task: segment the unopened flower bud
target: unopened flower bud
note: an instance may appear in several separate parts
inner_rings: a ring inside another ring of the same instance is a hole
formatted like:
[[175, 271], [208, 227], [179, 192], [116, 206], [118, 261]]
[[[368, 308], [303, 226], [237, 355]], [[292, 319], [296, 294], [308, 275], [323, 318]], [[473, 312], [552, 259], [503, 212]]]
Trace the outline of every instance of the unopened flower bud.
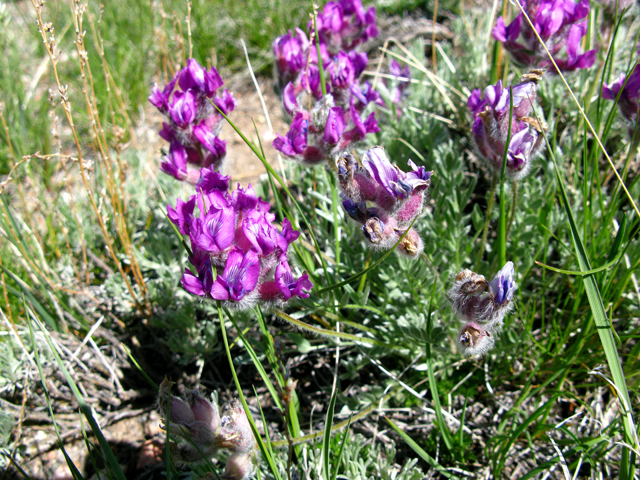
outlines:
[[255, 472], [255, 468], [253, 460], [253, 453], [234, 453], [227, 461], [224, 472], [221, 476], [222, 479], [229, 480], [245, 480], [251, 478]]
[[469, 356], [480, 355], [484, 354], [494, 346], [494, 339], [493, 335], [479, 324], [475, 322], [471, 322], [465, 325], [464, 325], [458, 336], [458, 344], [464, 355]]
[[463, 320], [470, 322], [478, 322], [490, 331], [495, 332], [501, 328], [504, 317], [512, 307], [512, 298], [517, 286], [513, 279], [514, 273], [513, 262], [507, 262], [491, 282], [487, 282], [484, 276], [466, 269], [462, 271], [457, 275], [454, 283], [447, 293], [449, 299], [456, 314]]
[[[422, 239], [418, 233], [412, 228], [411, 228], [407, 234], [398, 247], [398, 251], [403, 254], [411, 258], [416, 258], [423, 252], [424, 248], [424, 243]], [[396, 229], [396, 234], [401, 237], [404, 233], [404, 231]]]
[[219, 447], [226, 448], [236, 453], [250, 453], [255, 447], [255, 439], [250, 424], [243, 407], [237, 400], [234, 400], [225, 407], [225, 415], [222, 420], [222, 426], [219, 439]]

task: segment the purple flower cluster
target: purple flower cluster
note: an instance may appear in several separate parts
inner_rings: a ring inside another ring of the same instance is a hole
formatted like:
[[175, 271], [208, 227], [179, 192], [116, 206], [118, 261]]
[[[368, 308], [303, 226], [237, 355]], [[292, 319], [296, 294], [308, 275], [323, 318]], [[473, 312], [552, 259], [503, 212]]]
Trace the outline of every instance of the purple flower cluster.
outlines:
[[232, 95], [226, 89], [218, 96], [217, 91], [224, 84], [215, 66], [209, 71], [199, 65], [195, 59], [189, 59], [186, 67], [177, 73], [173, 80], [160, 90], [156, 84], [148, 100], [168, 119], [159, 133], [161, 137], [171, 144], [168, 153], [161, 165], [161, 170], [177, 179], [196, 184], [200, 176], [200, 169], [204, 167], [213, 167], [216, 171], [220, 168], [226, 153], [226, 142], [217, 137], [222, 126], [223, 117], [216, 108], [227, 114], [234, 110], [236, 103]]
[[229, 480], [240, 480], [250, 478], [255, 469], [256, 443], [246, 413], [236, 399], [223, 407], [222, 415], [216, 402], [212, 402], [201, 396], [197, 390], [187, 391], [184, 399], [170, 394], [170, 389], [173, 384], [165, 377], [159, 388], [158, 397], [158, 410], [164, 420], [169, 414], [169, 423], [164, 427], [178, 443], [170, 443], [171, 458], [180, 463], [193, 464], [201, 463], [221, 449], [229, 450], [231, 454], [227, 462], [222, 478]]
[[[285, 109], [292, 119], [290, 130], [284, 137], [279, 135], [273, 143], [274, 147], [287, 157], [309, 164], [316, 164], [334, 158], [370, 133], [378, 132], [379, 128], [373, 113], [364, 118], [363, 111], [371, 103], [383, 104], [379, 94], [372, 88], [370, 82], [360, 83], [360, 77], [368, 63], [367, 53], [355, 51], [356, 46], [378, 34], [375, 24], [375, 7], [365, 11], [360, 0], [340, 0], [327, 3], [322, 13], [317, 16], [318, 35], [320, 46], [319, 59], [316, 45], [299, 29], [277, 38], [273, 45], [280, 85], [283, 89], [283, 100]], [[320, 61], [323, 69], [327, 96], [323, 95], [320, 72]], [[307, 27], [313, 34], [313, 21]], [[310, 104], [307, 110], [299, 106]]]
[[[377, 37], [378, 33], [376, 25], [376, 12], [375, 7], [370, 7], [366, 12], [360, 0], [338, 0], [326, 4], [322, 13], [318, 14], [316, 23], [320, 42], [326, 46], [328, 52], [333, 55], [342, 50], [348, 51], [371, 38]], [[314, 32], [313, 20], [306, 25], [309, 32]]]
[[347, 109], [335, 104], [333, 95], [328, 94], [316, 103], [310, 112], [301, 107], [296, 98], [293, 86], [290, 82], [284, 92], [284, 103], [285, 109], [292, 117], [293, 121], [288, 132], [285, 137], [278, 134], [273, 143], [273, 147], [288, 157], [306, 164], [314, 165], [328, 160], [342, 151], [346, 151], [355, 143], [360, 141], [369, 133], [374, 133], [380, 130], [373, 112], [363, 121], [356, 102], [352, 98]]
[[547, 127], [529, 116], [533, 109], [536, 99], [536, 81], [531, 79], [536, 75], [529, 74], [527, 79], [511, 88], [513, 99], [513, 113], [510, 117], [510, 90], [502, 87], [502, 81], [484, 89], [484, 97], [479, 89], [474, 90], [468, 100], [468, 106], [474, 117], [472, 136], [478, 153], [495, 174], [501, 174], [505, 145], [508, 139], [509, 125], [511, 125], [511, 134], [507, 155], [506, 176], [512, 180], [518, 180], [528, 173], [532, 158], [541, 150], [543, 143], [542, 129]]
[[[581, 53], [581, 39], [586, 35], [587, 27], [586, 18], [590, 10], [589, 0], [583, 0], [576, 4], [573, 0], [522, 0], [523, 6], [532, 22], [535, 29], [551, 54], [559, 69], [564, 72], [572, 71], [591, 67], [594, 63], [596, 50]], [[510, 52], [515, 62], [525, 66], [541, 67], [546, 66], [551, 67], [552, 73], [557, 73], [546, 52], [542, 47], [535, 33], [521, 12], [509, 25], [505, 25], [503, 17], [499, 18], [492, 32], [495, 39], [503, 43], [504, 48]], [[564, 48], [567, 57], [562, 58], [559, 56]]]
[[[371, 7], [365, 12], [361, 0], [340, 0], [336, 2], [328, 2], [317, 18], [321, 56], [323, 64], [342, 51], [349, 52], [353, 50], [360, 44], [378, 35], [375, 7]], [[296, 28], [294, 33], [290, 31], [286, 34], [277, 38], [273, 44], [273, 48], [276, 61], [276, 67], [280, 80], [280, 85], [283, 86], [290, 82], [295, 82], [297, 76], [311, 64], [319, 65], [315, 43], [311, 42], [303, 30]], [[314, 30], [312, 20], [307, 27], [312, 39]]]
[[[631, 123], [629, 133], [632, 137], [638, 120], [638, 112], [640, 108], [640, 64], [637, 64], [627, 79], [625, 73], [621, 73], [617, 80], [608, 85], [604, 84], [601, 97], [610, 100], [615, 100], [619, 94], [618, 105], [625, 119]], [[638, 46], [638, 53], [640, 56], [640, 43]]]
[[[251, 185], [246, 189], [239, 188], [232, 192], [228, 191], [229, 176], [223, 176], [210, 167], [202, 169], [196, 195], [192, 195], [186, 203], [178, 199], [176, 207], [168, 206], [168, 217], [178, 228], [181, 234], [189, 236], [192, 252], [189, 259], [196, 273], [186, 268], [181, 281], [185, 289], [194, 295], [224, 301], [228, 307], [243, 309], [249, 308], [259, 301], [269, 305], [283, 304], [294, 297], [308, 298], [312, 285], [306, 273], [295, 280], [287, 258], [288, 246], [299, 237], [299, 232], [292, 229], [291, 223], [285, 218], [280, 232], [273, 223], [275, 215], [269, 213], [270, 205], [258, 198]], [[196, 207], [199, 215], [195, 217]]]
[[[372, 247], [387, 249], [393, 246], [417, 217], [423, 213], [425, 195], [430, 183], [432, 172], [428, 172], [424, 167], [418, 167], [410, 160], [409, 165], [413, 170], [409, 172], [404, 172], [390, 163], [382, 147], [376, 147], [364, 153], [361, 166], [352, 154], [344, 154], [338, 161], [338, 173], [340, 185], [342, 190], [343, 206], [350, 217], [363, 225], [362, 232]], [[412, 227], [398, 247], [400, 252], [415, 258], [423, 251], [424, 245], [418, 233]], [[372, 202], [376, 206], [368, 207], [367, 202]]]
[[509, 261], [496, 275], [489, 283], [484, 276], [467, 269], [460, 272], [456, 277], [454, 283], [447, 293], [448, 297], [457, 316], [463, 323], [458, 339], [459, 346], [465, 355], [471, 356], [484, 354], [494, 346], [495, 336], [502, 330], [504, 318], [513, 306], [512, 299], [517, 286], [513, 278], [515, 274], [513, 263]]

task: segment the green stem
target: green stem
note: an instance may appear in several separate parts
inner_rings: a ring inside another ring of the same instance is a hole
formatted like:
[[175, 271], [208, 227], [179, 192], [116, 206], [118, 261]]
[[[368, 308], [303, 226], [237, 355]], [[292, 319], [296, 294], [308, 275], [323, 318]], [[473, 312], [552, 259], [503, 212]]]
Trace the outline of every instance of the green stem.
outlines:
[[492, 178], [489, 200], [488, 201], [486, 215], [481, 242], [480, 249], [478, 255], [476, 259], [476, 271], [480, 266], [483, 256], [488, 235], [488, 231], [492, 213], [494, 202], [496, 183], [497, 179], [495, 175]]
[[506, 237], [509, 238], [510, 231], [515, 218], [516, 208], [517, 210], [518, 193], [517, 182], [513, 180], [512, 185], [512, 192], [513, 196], [512, 201], [512, 205], [508, 224], [507, 226]]

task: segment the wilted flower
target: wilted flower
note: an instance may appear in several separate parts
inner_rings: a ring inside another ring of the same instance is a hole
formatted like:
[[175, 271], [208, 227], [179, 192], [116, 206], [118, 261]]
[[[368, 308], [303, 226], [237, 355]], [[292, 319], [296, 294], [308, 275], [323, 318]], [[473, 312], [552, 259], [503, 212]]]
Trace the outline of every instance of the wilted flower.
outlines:
[[[619, 94], [618, 106], [625, 119], [631, 123], [630, 130], [630, 136], [632, 136], [635, 129], [638, 118], [638, 110], [640, 107], [640, 64], [635, 66], [628, 79], [624, 73], [620, 74], [617, 80], [609, 85], [604, 84], [602, 92], [602, 97], [609, 100], [615, 100]], [[640, 44], [637, 51], [640, 55]]]
[[[463, 329], [461, 335], [466, 332], [469, 339], [477, 337], [475, 341], [479, 342], [480, 337], [490, 337], [499, 332], [503, 325], [503, 319], [512, 307], [512, 299], [517, 286], [513, 278], [515, 274], [513, 263], [509, 261], [496, 275], [489, 283], [484, 276], [467, 269], [460, 272], [456, 277], [454, 283], [447, 293], [448, 297], [457, 316], [475, 331]], [[483, 331], [487, 331], [490, 335], [485, 335]], [[486, 343], [490, 340], [481, 340]]]
[[[358, 45], [365, 42], [369, 39], [377, 37], [378, 33], [376, 26], [376, 11], [374, 6], [365, 11], [360, 0], [340, 0], [326, 3], [322, 13], [317, 16], [317, 25], [320, 42], [326, 45], [330, 54], [335, 55], [341, 50], [348, 51], [352, 50]], [[313, 32], [313, 20], [308, 23], [308, 31]]]
[[[239, 188], [232, 193], [227, 192], [229, 179], [210, 168], [203, 169], [197, 187], [198, 193], [185, 202], [178, 199], [176, 207], [168, 206], [168, 216], [183, 235], [189, 235], [192, 253], [189, 259], [196, 272], [186, 269], [182, 279], [183, 287], [192, 294], [206, 298], [224, 301], [226, 306], [243, 309], [248, 308], [260, 301], [270, 304], [282, 304], [294, 297], [308, 298], [312, 285], [305, 273], [295, 281], [287, 260], [288, 245], [298, 238], [299, 232], [293, 230], [289, 221], [285, 218], [281, 232], [273, 224], [275, 216], [269, 212], [270, 205], [258, 198], [250, 184], [247, 189]], [[196, 207], [200, 215], [195, 216]], [[287, 272], [282, 271], [286, 263]]]
[[[352, 154], [344, 154], [338, 161], [338, 176], [342, 190], [343, 206], [350, 217], [363, 225], [362, 230], [365, 237], [373, 247], [389, 248], [396, 243], [416, 217], [422, 214], [425, 194], [430, 182], [431, 172], [427, 172], [424, 167], [418, 167], [410, 160], [409, 165], [413, 170], [406, 173], [390, 163], [382, 147], [376, 147], [364, 153], [361, 166]], [[422, 240], [415, 230], [411, 229], [399, 247], [400, 251], [412, 257], [418, 256], [423, 250]], [[372, 202], [377, 206], [368, 208], [366, 202]]]
[[[595, 49], [581, 54], [581, 40], [586, 34], [587, 29], [586, 18], [590, 10], [589, 0], [583, 0], [576, 4], [573, 0], [522, 0], [521, 2], [535, 29], [551, 54], [561, 71], [570, 71], [591, 67], [595, 60]], [[551, 67], [552, 73], [557, 73], [546, 52], [521, 12], [507, 27], [501, 16], [493, 30], [493, 37], [502, 43], [505, 49], [510, 52], [515, 62], [521, 65], [534, 67], [547, 66]], [[566, 58], [559, 58], [563, 49], [565, 50]]]
[[503, 88], [501, 80], [494, 86], [489, 86], [485, 89], [483, 98], [480, 89], [474, 90], [468, 100], [468, 106], [474, 116], [472, 135], [478, 153], [495, 174], [501, 174], [505, 145], [508, 139], [509, 125], [511, 125], [511, 134], [507, 155], [506, 176], [512, 180], [518, 180], [528, 173], [532, 160], [543, 146], [542, 130], [546, 129], [546, 125], [541, 125], [534, 119], [529, 116], [533, 109], [536, 98], [536, 83], [529, 78], [536, 78], [530, 74], [527, 79], [511, 88], [513, 99], [513, 115], [510, 117], [510, 89]]
[[[189, 59], [186, 66], [161, 91], [156, 84], [148, 100], [168, 118], [160, 132], [161, 137], [170, 143], [170, 152], [161, 165], [161, 170], [177, 179], [194, 183], [198, 181], [200, 168], [213, 166], [215, 170], [219, 169], [226, 154], [226, 142], [217, 138], [221, 128], [223, 117], [216, 108], [227, 114], [235, 108], [235, 99], [226, 89], [220, 96], [215, 93], [224, 84], [214, 66], [208, 71], [199, 65], [195, 59]], [[180, 90], [175, 90], [177, 84]]]

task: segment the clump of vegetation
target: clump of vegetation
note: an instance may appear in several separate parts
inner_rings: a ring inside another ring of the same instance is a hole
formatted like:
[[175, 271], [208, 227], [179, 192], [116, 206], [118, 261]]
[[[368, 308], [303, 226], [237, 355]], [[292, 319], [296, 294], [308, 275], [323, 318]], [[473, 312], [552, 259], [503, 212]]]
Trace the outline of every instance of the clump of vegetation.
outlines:
[[[293, 2], [129, 2], [123, 6], [36, 1], [0, 5], [0, 42], [5, 52], [0, 70], [0, 290], [0, 466], [15, 477], [203, 478], [350, 479], [487, 478], [635, 478], [638, 460], [637, 393], [640, 240], [639, 173], [640, 24], [635, 3], [542, 2], [433, 4], [393, 0], [377, 8], [357, 0], [341, 0], [306, 9]], [[243, 174], [228, 160], [239, 152], [236, 133], [265, 172], [250, 185], [233, 185]], [[270, 138], [244, 112], [253, 79]], [[282, 111], [267, 108], [267, 95], [279, 95]], [[281, 115], [287, 132], [275, 132], [270, 121]], [[417, 32], [416, 18], [429, 15], [433, 22]], [[390, 33], [388, 25], [410, 26]]]

